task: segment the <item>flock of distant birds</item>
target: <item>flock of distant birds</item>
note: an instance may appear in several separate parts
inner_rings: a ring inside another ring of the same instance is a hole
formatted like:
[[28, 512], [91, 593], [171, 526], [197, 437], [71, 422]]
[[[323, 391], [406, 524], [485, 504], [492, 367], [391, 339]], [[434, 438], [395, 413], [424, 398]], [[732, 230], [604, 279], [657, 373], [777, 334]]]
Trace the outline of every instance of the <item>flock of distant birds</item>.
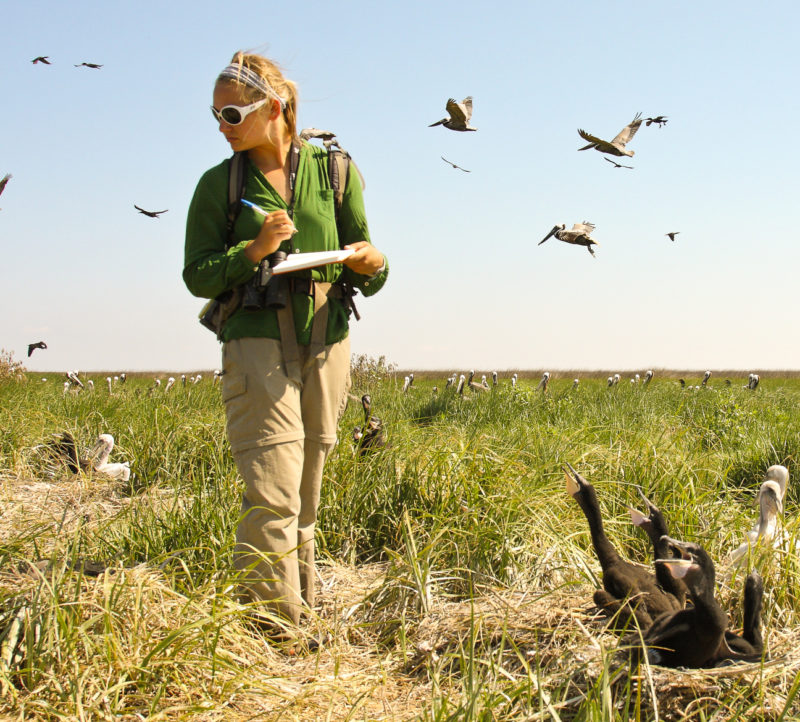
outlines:
[[[629, 632], [624, 644], [634, 658], [645, 654], [649, 663], [670, 667], [699, 668], [716, 667], [738, 662], [760, 662], [764, 654], [761, 615], [764, 586], [762, 577], [755, 568], [745, 577], [743, 600], [743, 627], [740, 635], [730, 630], [728, 617], [715, 596], [716, 569], [713, 561], [702, 545], [670, 538], [664, 513], [638, 489], [649, 511], [645, 514], [629, 506], [632, 522], [646, 532], [653, 546], [654, 570], [624, 560], [605, 533], [597, 494], [593, 486], [570, 465], [564, 467], [567, 491], [580, 507], [588, 522], [594, 550], [602, 568], [602, 588], [593, 593], [593, 602], [609, 620], [609, 628]], [[797, 542], [791, 542], [781, 533], [780, 522], [789, 475], [788, 468], [774, 464], [767, 471], [758, 493], [759, 519], [743, 543], [727, 557], [729, 571], [742, 567], [747, 559], [766, 553], [797, 551]]]
[[[662, 128], [668, 121], [668, 117], [663, 115], [653, 117], [643, 118], [641, 113], [637, 113], [633, 120], [627, 125], [609, 142], [578, 128], [579, 137], [590, 142], [577, 150], [581, 151], [594, 149], [601, 153], [622, 157], [632, 157], [635, 152], [626, 148], [644, 121], [647, 127], [654, 124]], [[552, 237], [566, 243], [586, 247], [592, 256], [596, 257], [592, 246], [600, 244], [590, 236], [596, 227], [585, 219], [582, 223], [576, 223], [568, 231], [565, 223], [557, 224], [538, 245], [542, 244]], [[473, 110], [473, 100], [471, 95], [459, 102], [452, 98], [448, 99], [446, 105], [448, 116], [428, 125], [432, 127], [440, 125], [448, 129], [461, 132], [478, 130], [470, 124]], [[621, 164], [609, 158], [603, 158], [613, 165], [615, 169], [634, 169], [633, 166]], [[467, 172], [472, 172], [442, 156], [442, 160], [454, 168]], [[680, 231], [674, 231], [665, 234], [673, 242]]]
[[[154, 211], [145, 210], [134, 203], [134, 208], [140, 213], [152, 218], [157, 218], [168, 210]], [[96, 70], [103, 68], [102, 64], [91, 62], [82, 62], [74, 65], [74, 67], [84, 67]], [[48, 56], [38, 56], [30, 61], [34, 64], [53, 65]], [[6, 173], [0, 181], [0, 196], [3, 193], [9, 180], [13, 177], [11, 173]]]

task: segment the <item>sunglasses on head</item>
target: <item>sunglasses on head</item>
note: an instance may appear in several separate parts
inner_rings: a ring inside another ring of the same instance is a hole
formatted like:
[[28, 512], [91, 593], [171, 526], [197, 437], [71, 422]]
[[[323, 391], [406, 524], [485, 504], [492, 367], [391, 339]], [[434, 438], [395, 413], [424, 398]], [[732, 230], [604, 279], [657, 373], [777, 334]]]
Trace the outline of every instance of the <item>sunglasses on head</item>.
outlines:
[[231, 105], [227, 105], [218, 110], [211, 105], [211, 110], [215, 118], [218, 122], [223, 121], [227, 124], [233, 126], [241, 124], [249, 114], [253, 112], [268, 102], [269, 98], [264, 98], [248, 105], [243, 106]]

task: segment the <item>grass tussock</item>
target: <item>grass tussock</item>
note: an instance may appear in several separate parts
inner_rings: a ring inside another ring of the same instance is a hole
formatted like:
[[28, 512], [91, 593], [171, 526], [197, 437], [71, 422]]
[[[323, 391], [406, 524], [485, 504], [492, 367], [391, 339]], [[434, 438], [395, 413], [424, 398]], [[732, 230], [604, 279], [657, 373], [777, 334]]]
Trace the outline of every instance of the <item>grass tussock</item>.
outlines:
[[[247, 624], [247, 608], [237, 602], [231, 560], [241, 489], [225, 439], [221, 398], [209, 375], [196, 385], [178, 383], [168, 392], [143, 375], [111, 387], [98, 375], [94, 391], [63, 390], [61, 378], [0, 381], [0, 713], [14, 719], [569, 719], [792, 719], [800, 716], [800, 574], [797, 485], [791, 480], [785, 501], [785, 550], [753, 549], [743, 570], [731, 570], [726, 557], [756, 520], [755, 496], [766, 467], [781, 462], [794, 477], [800, 446], [800, 383], [791, 377], [764, 378], [755, 393], [713, 376], [710, 388], [686, 389], [659, 374], [648, 387], [627, 382], [609, 389], [603, 377], [572, 387], [572, 377], [555, 375], [546, 394], [536, 390], [536, 374], [512, 388], [506, 375], [492, 392], [460, 397], [439, 378], [418, 376], [407, 394], [400, 393], [394, 369], [383, 360], [359, 359], [354, 370], [354, 395], [370, 392], [373, 413], [383, 419], [390, 445], [375, 454], [355, 455], [349, 432], [362, 419], [360, 404], [351, 404], [342, 422], [340, 440], [326, 467], [318, 527], [320, 607], [309, 616], [308, 630], [329, 637], [330, 643], [314, 654], [290, 658]], [[763, 663], [706, 670], [672, 670], [631, 664], [590, 603], [600, 575], [583, 515], [564, 490], [562, 463], [570, 462], [595, 485], [610, 538], [626, 558], [650, 564], [649, 541], [631, 525], [627, 505], [639, 505], [638, 486], [665, 511], [672, 536], [701, 542], [717, 562], [717, 595], [736, 629], [741, 623], [741, 591], [746, 569], [756, 565], [765, 583], [763, 625], [769, 654]], [[73, 474], [46, 452], [49, 440], [67, 430], [86, 448], [104, 431], [115, 436], [114, 459], [130, 461], [131, 478], [122, 483], [93, 472]]]

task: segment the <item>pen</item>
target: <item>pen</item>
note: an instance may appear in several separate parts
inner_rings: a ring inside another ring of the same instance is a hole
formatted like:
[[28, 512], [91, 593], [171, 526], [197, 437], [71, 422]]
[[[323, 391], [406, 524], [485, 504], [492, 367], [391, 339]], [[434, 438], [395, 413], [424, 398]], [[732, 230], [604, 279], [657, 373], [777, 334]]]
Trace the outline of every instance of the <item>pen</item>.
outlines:
[[[256, 212], [266, 217], [270, 214], [269, 213], [257, 205], [243, 198], [240, 199], [241, 203], [252, 209]], [[298, 229], [293, 226], [293, 233], [297, 233]]]

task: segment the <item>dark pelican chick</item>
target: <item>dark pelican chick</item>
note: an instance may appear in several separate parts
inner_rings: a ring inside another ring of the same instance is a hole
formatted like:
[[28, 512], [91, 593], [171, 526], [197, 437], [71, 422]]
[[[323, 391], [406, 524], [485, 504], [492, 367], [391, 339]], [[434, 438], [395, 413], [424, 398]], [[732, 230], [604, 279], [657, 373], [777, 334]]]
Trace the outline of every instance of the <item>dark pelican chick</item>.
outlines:
[[[645, 531], [653, 546], [654, 560], [669, 558], [673, 555], [667, 541], [668, 531], [666, 520], [661, 510], [648, 499], [641, 489], [637, 489], [649, 511], [646, 515], [633, 508], [629, 507], [633, 524]], [[656, 579], [661, 588], [674, 596], [682, 608], [689, 593], [683, 580], [672, 575], [665, 565], [655, 564], [655, 573]]]
[[752, 662], [761, 662], [763, 651], [763, 638], [761, 630], [761, 614], [763, 602], [763, 581], [758, 571], [754, 570], [745, 578], [743, 601], [743, 627], [741, 636], [727, 629], [713, 662], [714, 667], [737, 661]]
[[659, 587], [653, 574], [645, 568], [624, 560], [619, 554], [605, 534], [596, 492], [590, 483], [567, 464], [568, 470], [564, 468], [567, 485], [567, 490], [580, 506], [589, 524], [594, 549], [602, 569], [603, 589], [594, 592], [594, 603], [609, 615], [621, 614], [615, 626], [622, 627], [634, 617], [642, 630], [648, 628], [659, 615], [679, 610], [683, 606], [676, 598]]
[[665, 541], [681, 558], [658, 559], [656, 563], [665, 565], [675, 577], [683, 579], [690, 593], [693, 605], [684, 609], [662, 615], [642, 635], [649, 663], [669, 667], [697, 668], [707, 666], [713, 662], [724, 639], [728, 618], [714, 596], [715, 574], [714, 564], [705, 550], [699, 544], [678, 541], [666, 536]]

